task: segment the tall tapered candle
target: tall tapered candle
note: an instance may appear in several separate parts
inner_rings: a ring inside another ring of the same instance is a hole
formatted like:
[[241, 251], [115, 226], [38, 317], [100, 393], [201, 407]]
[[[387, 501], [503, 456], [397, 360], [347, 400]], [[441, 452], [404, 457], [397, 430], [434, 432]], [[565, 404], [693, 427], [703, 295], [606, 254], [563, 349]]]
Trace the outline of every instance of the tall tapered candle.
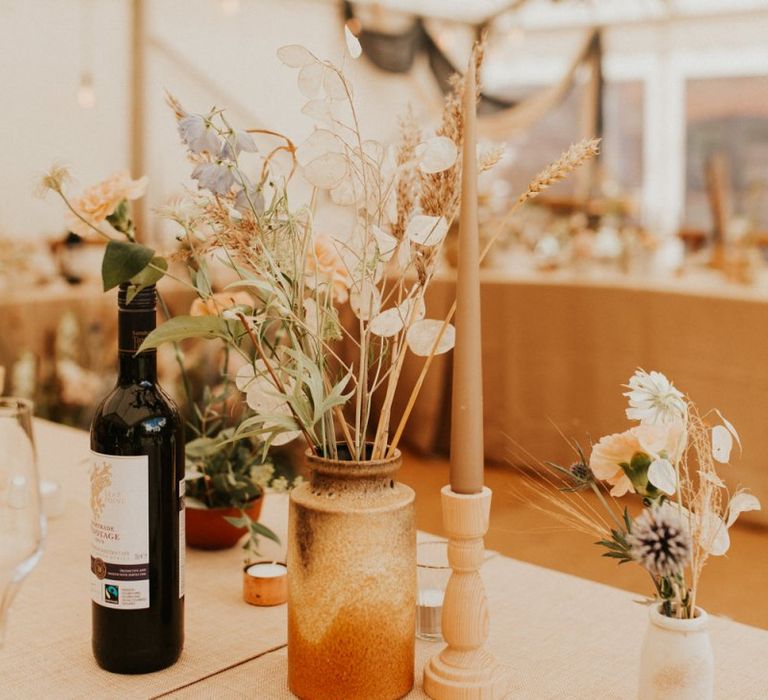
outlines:
[[463, 143], [457, 284], [456, 339], [454, 352], [451, 436], [450, 486], [455, 493], [474, 494], [482, 491], [484, 460], [481, 338], [479, 256], [476, 135], [476, 68], [474, 53], [470, 60], [465, 79], [465, 93], [463, 105]]

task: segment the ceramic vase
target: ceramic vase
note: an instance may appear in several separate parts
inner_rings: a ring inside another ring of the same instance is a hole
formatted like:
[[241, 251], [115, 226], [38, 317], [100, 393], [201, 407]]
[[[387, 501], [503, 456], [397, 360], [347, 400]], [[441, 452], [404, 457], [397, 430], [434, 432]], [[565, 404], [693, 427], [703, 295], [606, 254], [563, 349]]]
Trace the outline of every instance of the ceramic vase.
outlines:
[[714, 691], [714, 662], [708, 627], [709, 620], [706, 612], [697, 607], [694, 619], [678, 619], [665, 616], [660, 611], [660, 606], [651, 606], [649, 610], [649, 623], [642, 648], [640, 669], [639, 700], [712, 700]]
[[416, 600], [416, 538], [413, 490], [393, 479], [402, 462], [399, 451], [392, 458], [376, 461], [329, 460], [308, 453], [309, 481], [291, 491], [288, 534], [288, 678], [292, 693], [307, 700], [385, 700], [404, 697], [413, 686]]

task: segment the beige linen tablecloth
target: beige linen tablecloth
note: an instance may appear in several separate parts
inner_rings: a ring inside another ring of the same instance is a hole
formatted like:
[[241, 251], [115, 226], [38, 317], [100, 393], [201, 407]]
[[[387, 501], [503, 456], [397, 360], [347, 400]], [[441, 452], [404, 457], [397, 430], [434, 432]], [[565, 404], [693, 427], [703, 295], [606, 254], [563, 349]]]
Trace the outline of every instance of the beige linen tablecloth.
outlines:
[[[180, 662], [167, 670], [142, 676], [119, 676], [99, 670], [90, 653], [90, 607], [88, 584], [87, 434], [40, 421], [35, 426], [43, 475], [61, 481], [67, 502], [64, 515], [50, 522], [44, 558], [23, 586], [11, 610], [6, 647], [0, 650], [0, 699], [17, 700], [32, 698], [148, 698], [162, 696], [185, 698], [252, 698], [268, 700], [291, 697], [286, 688], [285, 607], [259, 608], [246, 605], [241, 598], [240, 550], [213, 553], [188, 550], [186, 644]], [[647, 612], [626, 592], [495, 555], [483, 568], [492, 614], [490, 646], [512, 670], [515, 690], [511, 697], [533, 700], [559, 699], [588, 700], [634, 698], [639, 653]], [[712, 620], [712, 637], [716, 655], [718, 699], [758, 700], [768, 697], [768, 632], [720, 619]], [[264, 520], [280, 533], [286, 532], [286, 497], [270, 494], [265, 501]], [[417, 643], [417, 678], [426, 659], [439, 648], [439, 644]], [[265, 555], [279, 557], [281, 552], [265, 548]], [[410, 697], [425, 697], [417, 686]], [[386, 674], [386, 659], [382, 659], [382, 672]]]
[[[515, 275], [487, 270], [482, 275], [483, 377], [486, 458], [496, 461], [515, 460], [514, 442], [539, 459], [570, 464], [575, 456], [558, 432], [558, 428], [587, 448], [590, 440], [630, 427], [624, 416], [626, 404], [622, 388], [637, 367], [663, 372], [696, 402], [702, 413], [717, 407], [738, 429], [744, 446], [743, 455], [734, 450], [733, 466], [720, 470], [730, 487], [747, 486], [768, 505], [768, 292], [717, 281], [708, 275], [664, 282], [617, 276], [586, 278], [570, 273]], [[425, 453], [447, 454], [450, 442], [451, 352], [434, 360], [404, 436], [404, 443]], [[443, 275], [432, 282], [427, 295], [427, 317], [443, 318], [456, 296], [453, 276]], [[424, 360], [409, 354], [392, 413], [394, 430]], [[743, 515], [744, 519], [768, 525], [768, 508]]]

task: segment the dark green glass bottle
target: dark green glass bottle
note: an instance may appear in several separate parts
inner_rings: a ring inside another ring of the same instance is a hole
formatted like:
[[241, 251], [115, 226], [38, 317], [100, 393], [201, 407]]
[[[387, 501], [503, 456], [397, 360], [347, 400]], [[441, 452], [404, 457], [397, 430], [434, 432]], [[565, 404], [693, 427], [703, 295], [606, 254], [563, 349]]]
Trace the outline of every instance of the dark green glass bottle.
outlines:
[[173, 665], [182, 651], [184, 632], [184, 451], [183, 424], [178, 410], [157, 383], [156, 351], [135, 352], [156, 324], [156, 288], [148, 286], [127, 304], [127, 285], [121, 286], [118, 297], [118, 336], [119, 372], [116, 386], [98, 407], [91, 428], [91, 559], [92, 647], [97, 663], [106, 670], [119, 673], [145, 673]]

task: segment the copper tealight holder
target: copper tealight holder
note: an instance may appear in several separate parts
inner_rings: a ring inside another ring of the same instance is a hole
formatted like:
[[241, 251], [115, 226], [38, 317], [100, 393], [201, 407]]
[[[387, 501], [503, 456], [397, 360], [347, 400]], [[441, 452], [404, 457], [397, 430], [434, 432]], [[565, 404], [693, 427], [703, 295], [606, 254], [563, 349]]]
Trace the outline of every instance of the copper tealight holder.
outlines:
[[285, 603], [287, 599], [287, 567], [285, 563], [272, 561], [261, 561], [245, 565], [243, 572], [243, 597], [246, 603], [258, 606], [273, 606]]

